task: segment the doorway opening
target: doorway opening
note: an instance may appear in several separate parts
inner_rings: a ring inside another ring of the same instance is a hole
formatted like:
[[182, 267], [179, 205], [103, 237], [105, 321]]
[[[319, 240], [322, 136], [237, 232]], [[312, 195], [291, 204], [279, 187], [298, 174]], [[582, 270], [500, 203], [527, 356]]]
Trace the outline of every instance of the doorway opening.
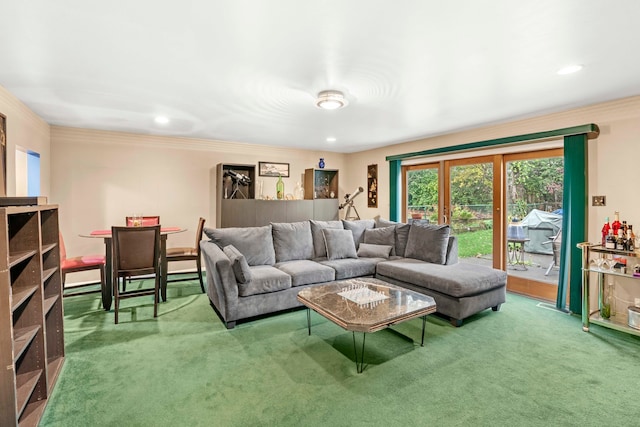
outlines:
[[16, 196], [28, 196], [32, 197], [39, 196], [41, 191], [40, 184], [40, 154], [36, 152], [18, 146], [16, 149]]

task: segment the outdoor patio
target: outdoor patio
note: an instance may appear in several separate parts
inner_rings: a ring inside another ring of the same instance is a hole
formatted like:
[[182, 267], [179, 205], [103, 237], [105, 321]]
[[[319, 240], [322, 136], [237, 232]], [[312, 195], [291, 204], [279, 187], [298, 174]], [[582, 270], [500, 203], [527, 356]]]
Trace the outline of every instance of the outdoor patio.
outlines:
[[[524, 265], [516, 264], [507, 264], [507, 273], [511, 275], [557, 285], [559, 274], [559, 270], [557, 266], [551, 268], [548, 275], [545, 275], [553, 259], [553, 255], [550, 255], [524, 252]], [[490, 266], [492, 265], [492, 254], [488, 254], [480, 257], [476, 257], [460, 258], [460, 262]]]

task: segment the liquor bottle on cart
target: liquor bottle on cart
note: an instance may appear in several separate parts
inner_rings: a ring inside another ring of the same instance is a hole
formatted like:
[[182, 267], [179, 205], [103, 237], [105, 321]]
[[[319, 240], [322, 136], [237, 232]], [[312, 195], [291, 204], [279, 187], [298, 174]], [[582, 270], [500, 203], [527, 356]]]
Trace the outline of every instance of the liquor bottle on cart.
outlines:
[[612, 224], [611, 225], [613, 232], [614, 236], [617, 236], [618, 229], [620, 229], [622, 225], [619, 220], [619, 211], [615, 211], [614, 214], [614, 220]]
[[616, 247], [616, 239], [614, 236], [613, 231], [614, 230], [610, 229], [606, 239], [605, 248], [608, 249], [615, 249]]
[[635, 240], [632, 234], [632, 231], [631, 224], [627, 230], [626, 250], [631, 251], [635, 251]]
[[622, 251], [626, 250], [626, 239], [623, 233], [623, 229], [619, 227], [616, 241], [616, 245], [615, 249], [618, 250]]
[[601, 242], [602, 246], [605, 246], [607, 237], [611, 228], [610, 224], [609, 217], [605, 217], [605, 223], [602, 229], [602, 240]]

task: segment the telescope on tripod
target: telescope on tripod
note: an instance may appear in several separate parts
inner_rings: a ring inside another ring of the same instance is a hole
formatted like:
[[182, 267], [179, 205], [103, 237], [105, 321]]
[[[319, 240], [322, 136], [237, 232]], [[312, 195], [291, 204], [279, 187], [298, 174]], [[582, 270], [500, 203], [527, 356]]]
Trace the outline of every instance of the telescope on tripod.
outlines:
[[[342, 208], [347, 207], [344, 220], [359, 220], [360, 218], [359, 214], [357, 210], [353, 205], [353, 201], [358, 195], [364, 191], [363, 187], [358, 187], [356, 191], [352, 194], [345, 194], [345, 202], [339, 205], [339, 210], [344, 209]], [[351, 214], [352, 208], [355, 213], [354, 217]]]
[[239, 191], [239, 187], [242, 186], [246, 187], [251, 183], [251, 179], [247, 176], [230, 169], [224, 171], [224, 177], [229, 177], [232, 182], [232, 190], [231, 195], [227, 198], [232, 199], [236, 198], [238, 194], [247, 200], [247, 196], [241, 191]]

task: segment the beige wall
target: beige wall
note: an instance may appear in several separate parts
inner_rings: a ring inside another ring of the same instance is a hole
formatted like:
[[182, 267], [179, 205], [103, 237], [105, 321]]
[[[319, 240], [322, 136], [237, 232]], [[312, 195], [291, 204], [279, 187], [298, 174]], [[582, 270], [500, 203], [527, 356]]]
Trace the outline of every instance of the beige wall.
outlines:
[[16, 145], [40, 154], [41, 178], [41, 195], [50, 196], [50, 182], [49, 178], [51, 165], [50, 140], [50, 126], [4, 88], [0, 85], [0, 112], [6, 116], [7, 138], [7, 196], [16, 196]]
[[[69, 254], [104, 251], [101, 239], [91, 239], [78, 236], [93, 229], [107, 228], [114, 224], [123, 224], [125, 216], [134, 213], [161, 216], [162, 224], [188, 228], [189, 232], [170, 236], [168, 246], [193, 245], [195, 227], [199, 216], [206, 218], [208, 226], [215, 226], [215, 180], [210, 180], [218, 163], [257, 164], [261, 161], [290, 163], [290, 177], [285, 179], [285, 193], [293, 193], [296, 183], [302, 180], [304, 169], [316, 167], [320, 157], [325, 157], [326, 168], [345, 169], [344, 155], [340, 154], [206, 140], [152, 136], [60, 127], [53, 126], [51, 131], [52, 163], [51, 183], [52, 201], [60, 205], [60, 225]], [[263, 180], [265, 194], [275, 196], [276, 178], [256, 176], [256, 180]], [[343, 194], [345, 187], [341, 184], [339, 194]], [[184, 268], [193, 266], [185, 263]]]

